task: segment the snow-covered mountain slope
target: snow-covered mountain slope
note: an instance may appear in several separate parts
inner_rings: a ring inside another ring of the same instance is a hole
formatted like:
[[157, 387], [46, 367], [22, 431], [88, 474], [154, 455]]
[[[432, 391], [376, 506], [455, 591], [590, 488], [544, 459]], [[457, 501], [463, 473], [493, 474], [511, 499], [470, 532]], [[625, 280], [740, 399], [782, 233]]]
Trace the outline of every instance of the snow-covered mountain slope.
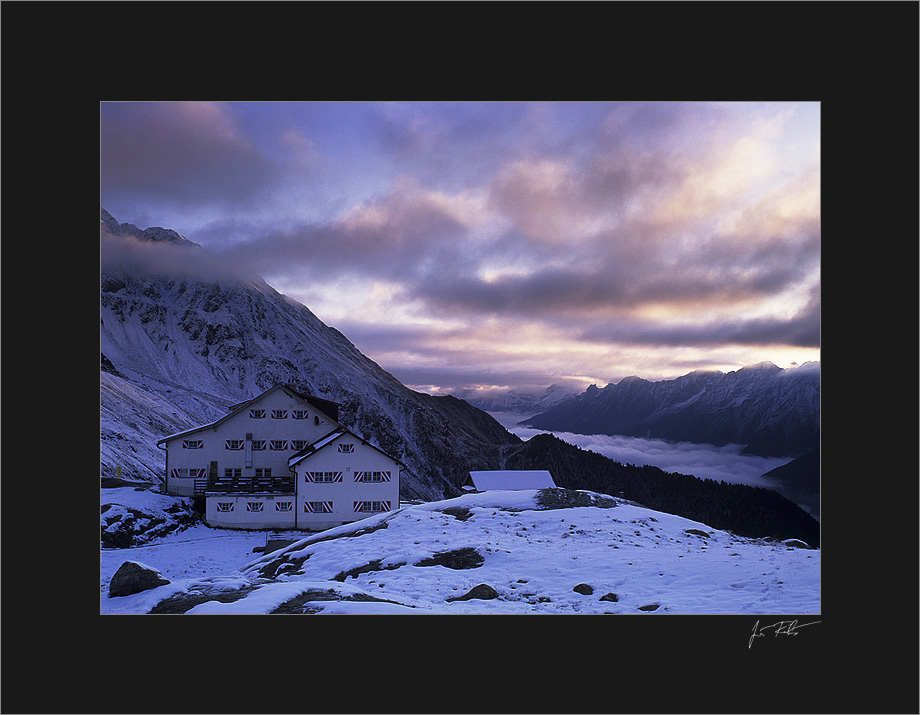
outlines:
[[245, 276], [219, 262], [175, 231], [158, 228], [142, 230], [130, 224], [120, 224], [103, 209], [101, 221], [101, 348], [102, 475], [113, 476], [119, 465], [123, 476], [153, 481], [163, 474], [164, 457], [154, 445], [163, 436], [219, 418], [232, 405], [255, 396], [277, 382], [288, 382], [302, 391], [340, 403], [340, 421], [409, 466], [400, 481], [404, 497], [439, 498], [458, 493], [457, 486], [468, 469], [493, 467], [501, 447], [521, 442], [488, 415], [457, 399], [413, 392], [363, 354], [339, 332], [324, 324], [304, 306], [282, 295], [257, 276]]
[[[255, 541], [251, 533], [197, 541], [178, 551], [171, 546], [181, 535], [164, 539], [161, 547], [103, 552], [101, 608], [103, 613], [185, 612], [192, 614], [330, 613], [421, 614], [615, 613], [620, 614], [807, 614], [820, 612], [820, 552], [791, 541], [739, 537], [681, 517], [654, 511], [624, 500], [587, 491], [552, 489], [490, 492], [411, 506], [306, 537], [270, 554], [254, 557], [251, 550]], [[108, 597], [107, 584], [118, 565], [133, 557], [161, 571], [171, 583], [130, 596]], [[227, 570], [208, 568], [215, 561]]]
[[818, 448], [820, 436], [820, 363], [810, 363], [794, 368], [783, 369], [766, 362], [727, 373], [716, 371], [695, 371], [677, 379], [652, 382], [636, 377], [630, 377], [600, 389], [595, 386], [522, 423], [530, 427], [583, 434], [601, 434], [656, 438], [718, 445], [745, 444], [744, 453], [767, 457], [794, 457]]

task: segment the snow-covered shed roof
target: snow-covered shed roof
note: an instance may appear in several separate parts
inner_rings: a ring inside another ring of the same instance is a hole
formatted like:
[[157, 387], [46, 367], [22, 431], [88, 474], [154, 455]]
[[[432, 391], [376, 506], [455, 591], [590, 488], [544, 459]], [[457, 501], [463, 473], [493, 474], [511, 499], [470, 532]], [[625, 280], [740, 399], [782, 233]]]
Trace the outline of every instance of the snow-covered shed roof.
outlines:
[[470, 489], [478, 491], [502, 490], [537, 489], [557, 487], [549, 471], [545, 470], [496, 470], [494, 471], [470, 471], [468, 476], [461, 486], [466, 489]]

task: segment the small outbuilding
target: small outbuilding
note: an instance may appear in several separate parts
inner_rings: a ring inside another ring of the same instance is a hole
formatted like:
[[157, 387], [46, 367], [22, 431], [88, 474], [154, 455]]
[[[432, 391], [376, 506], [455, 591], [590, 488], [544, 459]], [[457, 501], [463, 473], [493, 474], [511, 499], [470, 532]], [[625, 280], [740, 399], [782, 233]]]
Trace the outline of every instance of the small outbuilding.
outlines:
[[548, 470], [494, 470], [492, 471], [470, 471], [468, 476], [461, 485], [463, 490], [479, 492], [494, 490], [515, 490], [553, 488], [557, 486]]

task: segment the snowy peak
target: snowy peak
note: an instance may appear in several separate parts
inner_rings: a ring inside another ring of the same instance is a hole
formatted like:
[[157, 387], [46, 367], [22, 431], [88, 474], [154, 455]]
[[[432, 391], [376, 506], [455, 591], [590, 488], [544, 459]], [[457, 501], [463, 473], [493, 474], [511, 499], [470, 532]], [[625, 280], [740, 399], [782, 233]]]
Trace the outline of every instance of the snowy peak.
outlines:
[[103, 207], [101, 210], [101, 230], [113, 235], [116, 235], [122, 233], [121, 224]]
[[536, 414], [545, 411], [574, 394], [573, 390], [563, 385], [553, 384], [548, 387], [542, 392], [524, 392], [516, 390], [507, 390], [494, 392], [490, 394], [477, 394], [472, 391], [466, 391], [455, 395], [480, 409], [491, 412], [503, 412], [523, 414]]
[[774, 374], [779, 371], [781, 371], [781, 369], [773, 363], [769, 361], [762, 361], [758, 363], [740, 368], [737, 372], [752, 372], [757, 371]]
[[142, 241], [165, 242], [179, 245], [200, 247], [199, 245], [189, 240], [174, 230], [155, 226], [143, 230], [131, 223], [119, 223], [105, 208], [101, 208], [100, 226], [102, 231], [115, 236], [132, 236]]

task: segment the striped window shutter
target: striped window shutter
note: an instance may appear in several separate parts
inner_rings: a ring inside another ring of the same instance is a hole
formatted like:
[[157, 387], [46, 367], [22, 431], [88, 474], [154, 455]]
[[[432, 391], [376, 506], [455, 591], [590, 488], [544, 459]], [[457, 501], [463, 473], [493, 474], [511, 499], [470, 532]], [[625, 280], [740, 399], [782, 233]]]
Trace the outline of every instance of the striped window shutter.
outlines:
[[332, 513], [333, 509], [332, 510], [333, 502], [304, 502], [304, 513]]

